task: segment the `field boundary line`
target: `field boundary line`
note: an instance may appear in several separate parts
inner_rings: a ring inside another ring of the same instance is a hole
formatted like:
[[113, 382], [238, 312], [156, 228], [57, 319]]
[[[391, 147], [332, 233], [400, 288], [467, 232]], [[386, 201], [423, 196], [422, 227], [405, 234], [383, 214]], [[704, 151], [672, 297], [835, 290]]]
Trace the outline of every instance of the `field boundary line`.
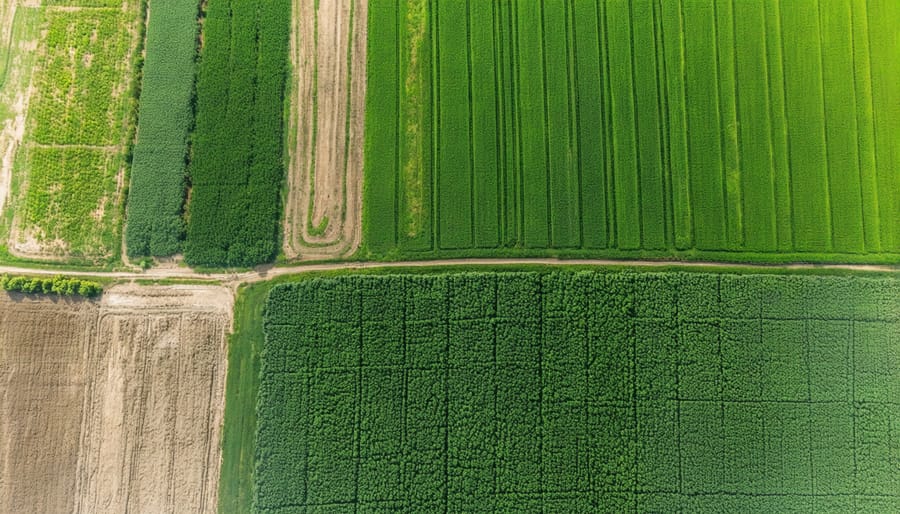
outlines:
[[[825, 193], [824, 198], [827, 214], [826, 219], [829, 238], [826, 247], [829, 251], [834, 251], [835, 241], [834, 214], [832, 209], [831, 194], [831, 164], [829, 157], [827, 91], [825, 85], [825, 52], [826, 48], [824, 42], [825, 36], [822, 15], [822, 2], [817, 0], [817, 10], [816, 14], [818, 31], [818, 43], [820, 67], [820, 87], [822, 91], [822, 112], [823, 120], [822, 133], [824, 148], [823, 147], [824, 165]], [[857, 143], [859, 138], [857, 133]]]
[[553, 220], [554, 216], [552, 196], [550, 140], [549, 128], [550, 130], [549, 109], [547, 63], [547, 35], [545, 6], [542, 2], [540, 10], [540, 28], [539, 32], [542, 70], [542, 90], [543, 122], [542, 131], [544, 151], [544, 173], [545, 179], [544, 188], [546, 207], [547, 248], [553, 248]]
[[787, 199], [789, 204], [790, 222], [790, 248], [796, 249], [795, 239], [795, 210], [793, 194], [793, 168], [792, 163], [790, 126], [788, 114], [788, 101], [787, 74], [785, 70], [784, 53], [785, 55], [785, 42], [783, 16], [780, 3], [775, 3], [776, 9], [776, 19], [778, 27], [781, 61], [775, 64], [781, 67], [782, 90], [783, 99], [782, 112], [784, 135], [784, 139], [786, 147], [786, 155], [785, 153], [787, 167], [786, 174], [788, 180], [787, 187]]
[[631, 69], [630, 79], [631, 83], [631, 106], [633, 122], [633, 150], [636, 167], [636, 174], [637, 218], [639, 229], [638, 249], [645, 249], [644, 238], [645, 229], [644, 216], [643, 186], [642, 145], [640, 134], [640, 119], [637, 88], [637, 60], [635, 46], [635, 39], [633, 2], [629, 1], [628, 6], [629, 54]]
[[728, 181], [726, 161], [726, 131], [724, 115], [723, 102], [721, 55], [720, 41], [721, 31], [719, 20], [720, 7], [718, 2], [712, 2], [713, 14], [713, 51], [715, 55], [715, 74], [716, 114], [719, 130], [719, 173], [721, 180], [721, 204], [723, 208], [723, 222], [722, 227], [724, 231], [722, 235], [723, 248], [730, 248], [729, 232], [730, 222], [728, 199]]
[[740, 92], [739, 75], [738, 71], [739, 61], [737, 25], [736, 20], [736, 0], [731, 0], [732, 34], [733, 69], [734, 83], [734, 108], [736, 128], [735, 153], [738, 180], [736, 188], [740, 204], [737, 208], [739, 215], [740, 234], [741, 240], [737, 247], [746, 248], [747, 242], [747, 227], [745, 211], [746, 207], [745, 202], [746, 196], [743, 189], [744, 176], [741, 141], [743, 132], [741, 123]]
[[469, 232], [469, 247], [477, 247], [476, 226], [476, 183], [475, 162], [474, 111], [473, 58], [471, 4], [471, 0], [466, 0], [465, 8], [466, 14], [466, 62], [468, 97], [468, 147], [469, 187], [469, 205], [470, 209], [468, 226]]
[[656, 56], [657, 110], [659, 115], [658, 132], [660, 140], [660, 172], [662, 180], [663, 194], [663, 216], [665, 245], [669, 248], [676, 248], [676, 237], [671, 168], [670, 132], [669, 105], [669, 87], [667, 79], [667, 63], [665, 41], [665, 36], [663, 28], [663, 16], [661, 0], [655, 0], [652, 5], [655, 50]]

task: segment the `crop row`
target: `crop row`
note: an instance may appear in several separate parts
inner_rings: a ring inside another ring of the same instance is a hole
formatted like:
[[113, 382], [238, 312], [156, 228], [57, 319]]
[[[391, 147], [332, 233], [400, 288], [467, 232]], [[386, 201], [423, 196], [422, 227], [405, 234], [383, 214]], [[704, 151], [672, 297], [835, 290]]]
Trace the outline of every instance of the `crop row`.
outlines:
[[187, 232], [184, 248], [185, 261], [192, 265], [209, 266], [248, 266], [271, 260], [276, 253], [280, 206], [279, 193], [283, 177], [283, 103], [287, 73], [291, 10], [291, 0], [274, 0], [260, 3], [254, 0], [209, 0], [204, 25], [204, 39], [197, 85], [196, 129], [193, 136], [192, 161], [189, 167], [190, 199], [187, 210]]
[[581, 272], [358, 277], [313, 280], [274, 288], [268, 299], [259, 401], [255, 508], [262, 513], [288, 507], [440, 511], [499, 510], [527, 505], [554, 511], [693, 510], [725, 503], [749, 511], [774, 497], [807, 510], [839, 504], [845, 495], [888, 511], [898, 506], [895, 462], [900, 440], [890, 427], [897, 422], [896, 398], [900, 397], [900, 356], [893, 344], [899, 332], [897, 281], [825, 277], [737, 276]]
[[[377, 255], [393, 250], [435, 252], [495, 248], [651, 251], [799, 252], [857, 254], [900, 251], [896, 220], [898, 144], [890, 135], [900, 117], [900, 86], [889, 80], [900, 62], [891, 27], [900, 21], [900, 8], [895, 2], [851, 0], [728, 2], [706, 0], [528, 1], [501, 2], [429, 1], [425, 16], [410, 18], [407, 1], [377, 0], [370, 5], [365, 230], [367, 248]], [[425, 19], [424, 44], [410, 45], [410, 34], [420, 34], [420, 19]], [[425, 103], [425, 113], [407, 107], [410, 96]], [[423, 142], [410, 148], [410, 132]], [[424, 81], [424, 90], [408, 88]]]
[[198, 3], [181, 0], [155, 0], [148, 24], [138, 131], [133, 156], [127, 215], [126, 244], [130, 256], [167, 256], [178, 252], [184, 235], [183, 211], [185, 192], [185, 169], [188, 147], [188, 134], [193, 122], [192, 96], [194, 87], [198, 21]]

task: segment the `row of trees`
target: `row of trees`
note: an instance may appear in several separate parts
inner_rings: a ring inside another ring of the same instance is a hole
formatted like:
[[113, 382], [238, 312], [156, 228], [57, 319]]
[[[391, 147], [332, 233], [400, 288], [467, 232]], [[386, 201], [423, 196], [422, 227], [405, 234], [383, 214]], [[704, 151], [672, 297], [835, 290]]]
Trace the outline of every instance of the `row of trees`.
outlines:
[[37, 277], [12, 276], [5, 274], [0, 277], [0, 289], [11, 292], [19, 292], [29, 294], [39, 294], [65, 296], [81, 296], [90, 298], [99, 296], [102, 292], [102, 285], [96, 282], [61, 276], [47, 277], [42, 278]]

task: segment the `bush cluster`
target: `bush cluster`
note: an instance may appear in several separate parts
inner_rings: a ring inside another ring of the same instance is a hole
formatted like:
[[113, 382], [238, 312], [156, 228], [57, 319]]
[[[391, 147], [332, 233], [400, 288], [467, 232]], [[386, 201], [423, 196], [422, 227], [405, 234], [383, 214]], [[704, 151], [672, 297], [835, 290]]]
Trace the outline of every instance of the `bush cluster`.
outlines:
[[0, 277], [0, 289], [11, 292], [19, 292], [29, 294], [39, 294], [65, 296], [81, 296], [90, 298], [99, 296], [102, 292], [102, 285], [96, 282], [61, 276], [47, 277], [36, 277], [12, 276], [5, 274]]

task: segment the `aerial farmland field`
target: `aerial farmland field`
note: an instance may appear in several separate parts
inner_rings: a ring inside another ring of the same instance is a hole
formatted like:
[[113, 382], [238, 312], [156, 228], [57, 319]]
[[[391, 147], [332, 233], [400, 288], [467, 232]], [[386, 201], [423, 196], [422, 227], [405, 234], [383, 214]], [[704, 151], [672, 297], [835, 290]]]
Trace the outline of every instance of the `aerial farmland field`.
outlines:
[[898, 124], [900, 117], [900, 48], [897, 44], [900, 4], [888, 0], [720, 1], [707, 0], [511, 1], [417, 1], [372, 0], [370, 6], [364, 245], [372, 257], [418, 257], [476, 255], [674, 256], [728, 260], [898, 260], [900, 240], [895, 214], [900, 204]]
[[355, 511], [677, 512], [892, 512], [900, 508], [900, 439], [896, 430], [900, 392], [900, 290], [897, 279], [681, 273], [532, 272], [373, 276], [316, 279], [276, 287], [269, 293], [261, 358], [253, 504], [255, 512]]
[[291, 79], [288, 156], [289, 164], [285, 189], [283, 253], [287, 259], [321, 259], [352, 255], [359, 247], [361, 236], [361, 193], [363, 166], [366, 76], [367, 27], [368, 23], [367, 0], [338, 0], [326, 2], [299, 0], [294, 2], [291, 61], [294, 73]]
[[261, 514], [364, 513], [900, 513], [900, 0], [0, 0], [0, 514], [187, 513]]
[[[36, 64], [31, 78], [26, 120], [21, 144], [16, 153], [8, 207], [13, 214], [8, 217], [8, 250], [14, 256], [56, 260], [74, 257], [100, 263], [116, 258], [119, 254], [126, 161], [125, 157], [133, 99], [135, 53], [140, 43], [140, 4], [139, 0], [111, 1], [72, 0], [63, 2], [48, 2], [39, 10], [41, 35], [35, 51]], [[18, 9], [27, 12], [32, 3], [14, 2]]]
[[227, 289], [204, 287], [145, 287], [119, 286], [108, 290], [100, 301], [39, 299], [32, 296], [0, 294], [0, 368], [5, 390], [0, 400], [0, 511], [47, 513], [80, 512], [214, 512], [217, 501], [219, 438], [222, 417], [225, 368], [224, 336], [232, 319], [231, 297]]

